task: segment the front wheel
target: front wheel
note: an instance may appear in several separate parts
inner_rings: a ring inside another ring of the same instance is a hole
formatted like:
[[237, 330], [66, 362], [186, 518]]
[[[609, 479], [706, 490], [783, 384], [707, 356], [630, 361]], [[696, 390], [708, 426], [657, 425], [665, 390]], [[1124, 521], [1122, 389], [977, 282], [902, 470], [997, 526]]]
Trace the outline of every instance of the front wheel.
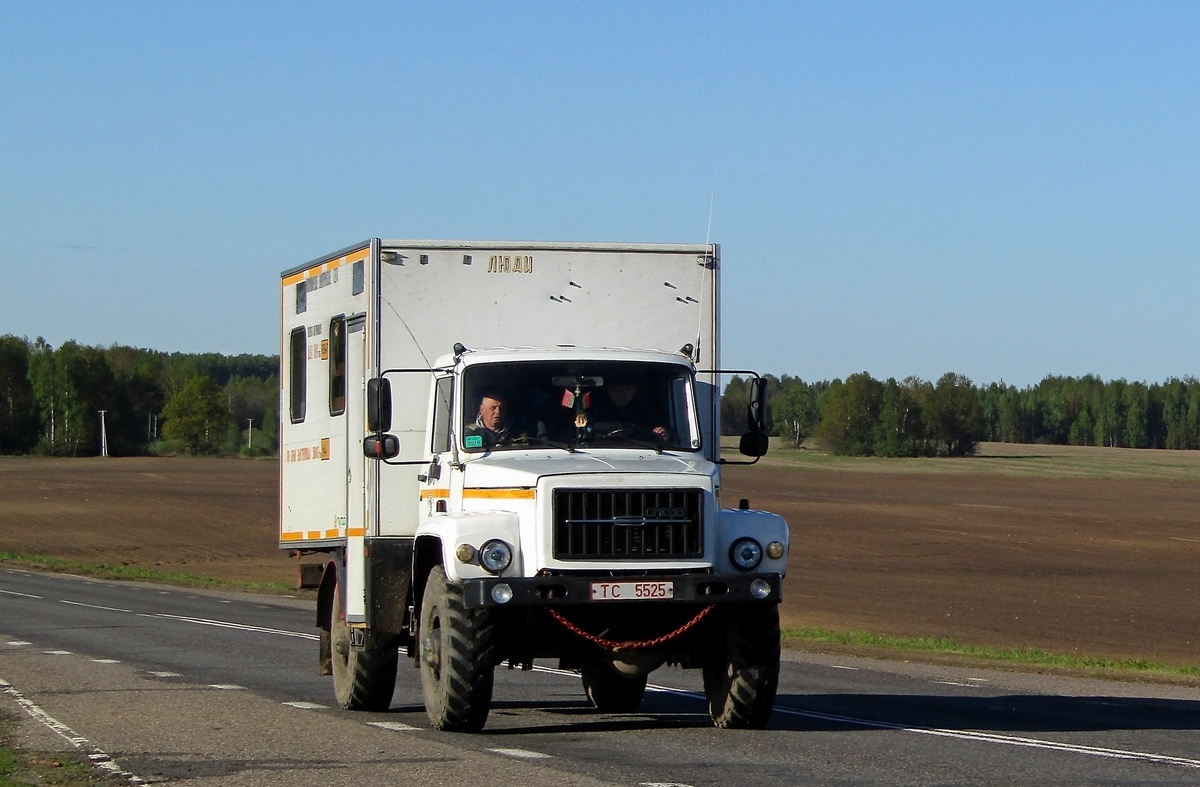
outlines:
[[730, 611], [734, 614], [727, 615], [724, 646], [703, 669], [704, 688], [714, 726], [721, 728], [763, 728], [769, 720], [777, 690], [780, 665], [780, 632], [778, 604], [763, 604]]
[[352, 649], [350, 645], [350, 630], [345, 620], [342, 598], [342, 588], [335, 588], [330, 632], [332, 669], [336, 699], [341, 707], [350, 710], [375, 711], [385, 711], [389, 708], [395, 687], [398, 655], [396, 645], [366, 649]]
[[420, 617], [420, 667], [426, 710], [433, 726], [442, 731], [477, 732], [484, 726], [489, 712], [492, 693], [495, 658], [494, 630], [487, 609], [466, 609], [461, 586], [448, 582], [442, 566], [436, 566], [430, 571], [425, 587]]
[[618, 674], [605, 663], [588, 661], [584, 664], [581, 671], [581, 677], [586, 695], [594, 707], [602, 713], [633, 713], [639, 708], [643, 699], [647, 681], [646, 675], [628, 677]]

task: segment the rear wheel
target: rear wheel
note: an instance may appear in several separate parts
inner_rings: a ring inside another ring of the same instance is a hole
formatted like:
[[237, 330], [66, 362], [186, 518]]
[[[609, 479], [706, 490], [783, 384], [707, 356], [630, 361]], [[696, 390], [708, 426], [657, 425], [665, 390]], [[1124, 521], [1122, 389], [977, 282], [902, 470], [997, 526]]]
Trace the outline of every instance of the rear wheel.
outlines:
[[619, 674], [602, 662], [588, 662], [583, 665], [581, 672], [582, 681], [586, 695], [596, 710], [605, 713], [632, 713], [638, 709], [643, 699], [647, 681], [647, 675], [628, 677]]
[[426, 710], [433, 726], [442, 731], [477, 732], [484, 726], [489, 712], [493, 686], [495, 655], [494, 632], [487, 609], [466, 609], [461, 587], [447, 581], [443, 567], [434, 566], [426, 582], [420, 616], [420, 666]]
[[384, 711], [389, 708], [395, 687], [398, 654], [396, 646], [365, 649], [352, 649], [350, 645], [350, 629], [345, 620], [341, 588], [335, 588], [330, 632], [332, 669], [336, 699], [340, 706], [348, 710]]
[[721, 728], [762, 728], [769, 722], [778, 685], [780, 654], [780, 634], [778, 604], [763, 604], [730, 611], [734, 614], [726, 615], [725, 647], [703, 669], [705, 693], [714, 725]]

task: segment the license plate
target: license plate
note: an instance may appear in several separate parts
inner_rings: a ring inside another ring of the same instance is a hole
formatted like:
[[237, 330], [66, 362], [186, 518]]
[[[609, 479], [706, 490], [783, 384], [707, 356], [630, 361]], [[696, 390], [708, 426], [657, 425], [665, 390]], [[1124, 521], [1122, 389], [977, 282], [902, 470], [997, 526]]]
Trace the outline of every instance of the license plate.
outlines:
[[667, 581], [640, 581], [638, 582], [595, 582], [591, 584], [592, 599], [598, 601], [628, 601], [663, 599], [673, 599], [673, 582]]

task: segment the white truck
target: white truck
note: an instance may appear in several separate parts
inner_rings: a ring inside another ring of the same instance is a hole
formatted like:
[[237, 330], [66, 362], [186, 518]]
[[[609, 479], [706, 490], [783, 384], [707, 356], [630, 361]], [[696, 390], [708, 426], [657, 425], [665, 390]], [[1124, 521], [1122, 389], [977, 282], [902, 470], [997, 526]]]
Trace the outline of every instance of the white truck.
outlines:
[[[394, 693], [399, 648], [419, 666], [428, 718], [440, 730], [479, 731], [488, 717], [496, 665], [530, 669], [535, 659], [557, 659], [560, 668], [579, 670], [586, 697], [601, 712], [632, 712], [642, 701], [648, 673], [665, 663], [702, 670], [709, 711], [716, 727], [762, 727], [769, 720], [778, 681], [780, 642], [778, 606], [789, 546], [788, 527], [780, 516], [722, 504], [719, 405], [719, 246], [699, 245], [386, 240], [370, 239], [281, 273], [281, 434], [280, 547], [306, 560], [300, 575], [318, 589], [319, 669], [332, 677], [337, 701], [347, 709], [386, 710]], [[749, 432], [741, 437], [740, 452], [756, 461], [767, 449], [763, 413], [766, 379], [750, 374]]]

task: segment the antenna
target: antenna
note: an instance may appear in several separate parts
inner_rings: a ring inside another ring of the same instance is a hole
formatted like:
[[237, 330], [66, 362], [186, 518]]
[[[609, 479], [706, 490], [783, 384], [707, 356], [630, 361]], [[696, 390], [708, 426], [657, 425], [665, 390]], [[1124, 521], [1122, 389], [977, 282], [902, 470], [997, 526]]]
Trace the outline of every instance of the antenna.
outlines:
[[708, 224], [706, 232], [706, 238], [705, 245], [710, 245], [713, 209], [713, 205], [715, 198], [715, 191], [710, 194], [710, 202], [708, 218]]

